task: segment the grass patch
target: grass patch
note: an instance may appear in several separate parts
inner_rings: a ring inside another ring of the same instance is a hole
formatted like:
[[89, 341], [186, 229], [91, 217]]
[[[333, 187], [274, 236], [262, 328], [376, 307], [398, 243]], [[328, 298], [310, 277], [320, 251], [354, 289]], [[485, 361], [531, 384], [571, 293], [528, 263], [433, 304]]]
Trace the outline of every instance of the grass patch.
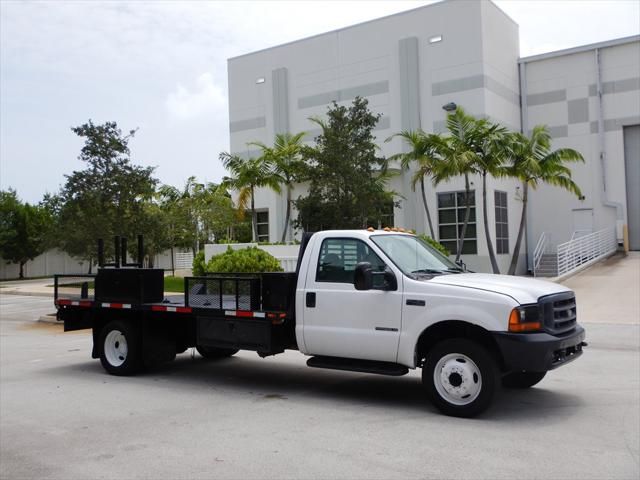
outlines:
[[[164, 291], [167, 292], [180, 293], [184, 293], [184, 277], [166, 276], [164, 278]], [[60, 284], [59, 287], [62, 288], [76, 288], [81, 289], [83, 282], [74, 282], [72, 283]], [[94, 283], [95, 282], [92, 281], [88, 282], [87, 281], [89, 290], [94, 288]], [[49, 287], [55, 287], [52, 283]]]
[[164, 288], [165, 292], [184, 293], [184, 277], [166, 276], [164, 278]]

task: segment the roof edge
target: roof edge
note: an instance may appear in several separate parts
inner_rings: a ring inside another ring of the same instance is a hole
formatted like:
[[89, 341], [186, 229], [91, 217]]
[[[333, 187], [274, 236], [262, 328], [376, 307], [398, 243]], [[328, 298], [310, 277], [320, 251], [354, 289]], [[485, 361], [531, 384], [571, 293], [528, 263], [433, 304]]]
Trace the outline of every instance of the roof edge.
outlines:
[[561, 56], [584, 52], [601, 48], [611, 47], [640, 41], [640, 35], [631, 35], [633, 36], [624, 37], [575, 47], [524, 57], [518, 59], [519, 64], [542, 60]]
[[320, 33], [283, 43], [275, 45], [243, 54], [227, 58], [227, 62], [244, 57], [260, 53], [282, 47], [287, 46], [326, 35], [335, 34], [352, 28], [387, 19], [393, 17], [410, 13], [427, 8], [448, 3], [449, 3], [453, 0], [426, 0], [432, 2], [427, 4], [411, 9], [368, 20]]

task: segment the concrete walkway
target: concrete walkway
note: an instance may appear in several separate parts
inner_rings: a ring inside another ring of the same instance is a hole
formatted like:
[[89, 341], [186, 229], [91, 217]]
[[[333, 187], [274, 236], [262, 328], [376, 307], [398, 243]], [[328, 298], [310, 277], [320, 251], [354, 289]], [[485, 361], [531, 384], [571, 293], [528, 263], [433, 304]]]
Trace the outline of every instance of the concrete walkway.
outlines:
[[578, 322], [583, 323], [595, 323], [640, 324], [640, 252], [629, 252], [629, 255], [619, 254], [615, 255], [587, 269], [572, 277], [560, 282], [575, 291], [578, 308]]
[[32, 296], [49, 296], [53, 297], [54, 293], [54, 277], [47, 278], [20, 280], [6, 281], [0, 282], [0, 295], [5, 294], [23, 295]]

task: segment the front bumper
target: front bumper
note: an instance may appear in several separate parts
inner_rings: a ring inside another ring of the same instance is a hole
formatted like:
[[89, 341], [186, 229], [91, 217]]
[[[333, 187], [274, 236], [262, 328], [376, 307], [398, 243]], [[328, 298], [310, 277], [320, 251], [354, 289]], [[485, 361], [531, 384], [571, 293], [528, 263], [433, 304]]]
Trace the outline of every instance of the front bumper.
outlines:
[[501, 332], [493, 332], [493, 336], [501, 352], [506, 371], [524, 371], [541, 372], [555, 369], [576, 359], [582, 355], [586, 330], [577, 324], [575, 329], [567, 334], [555, 336], [547, 333], [525, 333], [521, 334]]

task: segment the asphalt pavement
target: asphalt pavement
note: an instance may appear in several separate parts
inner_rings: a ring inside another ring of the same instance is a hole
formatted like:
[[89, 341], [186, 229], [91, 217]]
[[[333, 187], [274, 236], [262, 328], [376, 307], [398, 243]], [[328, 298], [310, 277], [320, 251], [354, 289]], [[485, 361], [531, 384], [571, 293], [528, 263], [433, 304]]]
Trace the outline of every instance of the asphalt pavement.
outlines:
[[[44, 478], [69, 479], [106, 478], [230, 478], [234, 479], [309, 478], [454, 478], [637, 479], [640, 475], [640, 335], [636, 299], [603, 296], [618, 302], [592, 318], [587, 310], [594, 292], [640, 280], [640, 272], [629, 257], [596, 267], [610, 269], [598, 287], [577, 277], [578, 307], [586, 319], [588, 348], [582, 358], [549, 374], [539, 385], [527, 391], [502, 391], [491, 409], [475, 420], [441, 416], [425, 399], [417, 370], [404, 377], [389, 377], [307, 368], [304, 357], [295, 351], [264, 359], [249, 351], [221, 361], [207, 361], [188, 350], [170, 364], [135, 377], [112, 377], [103, 372], [99, 362], [90, 358], [91, 338], [89, 331], [63, 333], [62, 326], [36, 322], [41, 315], [51, 311], [52, 298], [0, 294], [0, 479]], [[599, 276], [592, 268], [583, 274]]]

